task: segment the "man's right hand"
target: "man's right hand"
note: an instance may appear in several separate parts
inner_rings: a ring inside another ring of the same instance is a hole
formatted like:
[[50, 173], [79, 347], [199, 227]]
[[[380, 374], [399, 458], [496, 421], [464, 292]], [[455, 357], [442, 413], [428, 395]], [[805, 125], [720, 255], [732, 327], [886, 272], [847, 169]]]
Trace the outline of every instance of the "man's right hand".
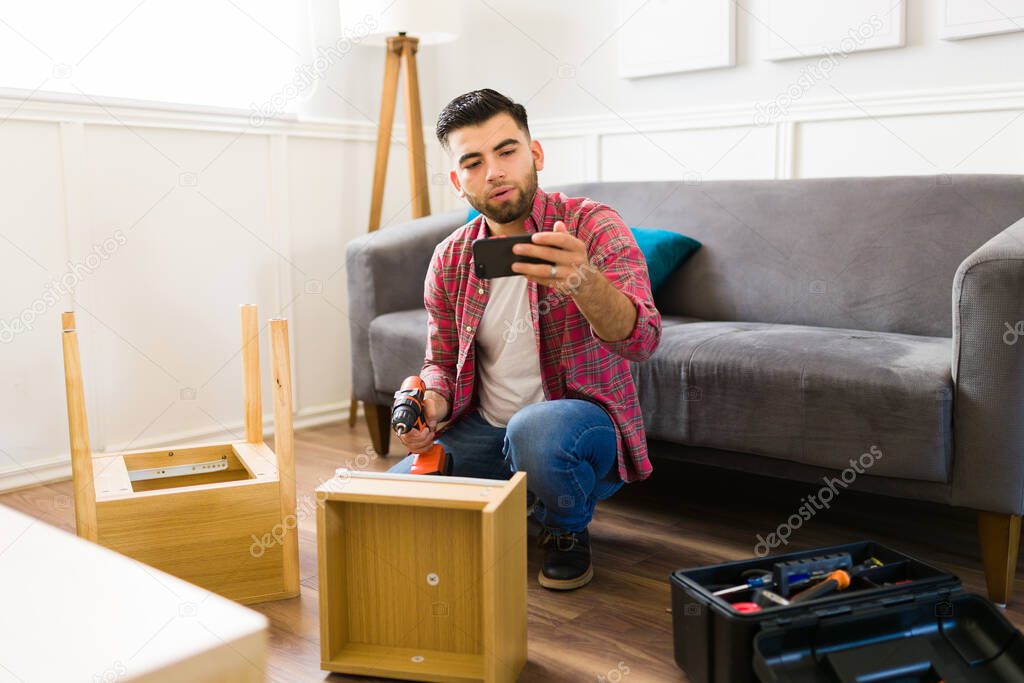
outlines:
[[434, 441], [436, 428], [439, 421], [448, 415], [449, 407], [445, 398], [436, 392], [429, 390], [424, 393], [424, 418], [427, 423], [427, 428], [423, 429], [413, 430], [399, 437], [401, 441], [411, 452], [418, 453], [428, 450]]

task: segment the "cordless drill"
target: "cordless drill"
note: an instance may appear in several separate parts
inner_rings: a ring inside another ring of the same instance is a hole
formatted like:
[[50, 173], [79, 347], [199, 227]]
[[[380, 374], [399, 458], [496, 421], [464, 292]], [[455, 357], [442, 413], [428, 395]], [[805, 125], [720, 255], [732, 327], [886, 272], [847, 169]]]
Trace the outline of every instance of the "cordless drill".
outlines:
[[[413, 430], [426, 428], [424, 397], [426, 389], [425, 384], [419, 376], [410, 376], [402, 384], [400, 389], [395, 394], [391, 424], [393, 431], [400, 436]], [[451, 461], [442, 444], [436, 441], [429, 449], [420, 453], [415, 453], [411, 474], [449, 474], [451, 469]]]

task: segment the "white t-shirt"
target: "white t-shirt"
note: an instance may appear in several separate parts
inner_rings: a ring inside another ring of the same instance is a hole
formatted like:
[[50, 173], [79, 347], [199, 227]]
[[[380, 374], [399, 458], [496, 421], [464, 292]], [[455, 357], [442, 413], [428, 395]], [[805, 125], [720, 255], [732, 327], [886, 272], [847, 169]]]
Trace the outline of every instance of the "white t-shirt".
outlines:
[[505, 427], [516, 412], [527, 405], [545, 400], [541, 376], [538, 348], [535, 339], [534, 325], [531, 319], [526, 278], [519, 275], [492, 279], [487, 303], [476, 333], [476, 355], [479, 378], [478, 393], [480, 413], [487, 422], [497, 427]]

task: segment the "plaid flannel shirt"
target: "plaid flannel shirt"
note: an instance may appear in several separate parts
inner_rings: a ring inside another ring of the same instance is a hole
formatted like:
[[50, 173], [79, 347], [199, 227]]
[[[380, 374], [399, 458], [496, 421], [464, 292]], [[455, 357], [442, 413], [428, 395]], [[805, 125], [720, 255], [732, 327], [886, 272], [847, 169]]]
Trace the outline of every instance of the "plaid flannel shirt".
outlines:
[[[525, 228], [527, 232], [552, 231], [555, 221], [564, 221], [569, 232], [587, 245], [589, 261], [620, 291], [636, 305], [637, 315], [634, 329], [626, 339], [610, 342], [598, 337], [571, 297], [548, 287], [528, 282], [530, 317], [539, 354], [545, 399], [575, 398], [592, 401], [606, 410], [615, 426], [619, 476], [627, 482], [645, 479], [651, 472], [643, 420], [628, 362], [648, 360], [661, 339], [661, 315], [654, 305], [646, 263], [633, 236], [617, 212], [607, 206], [585, 198], [569, 198], [560, 193], [546, 193], [538, 188]], [[429, 336], [421, 375], [427, 387], [447, 399], [451, 424], [477, 406], [475, 362], [475, 335], [488, 300], [489, 280], [477, 278], [472, 264], [472, 240], [488, 236], [488, 228], [482, 215], [453, 232], [435, 248], [425, 282], [424, 299], [428, 317]]]

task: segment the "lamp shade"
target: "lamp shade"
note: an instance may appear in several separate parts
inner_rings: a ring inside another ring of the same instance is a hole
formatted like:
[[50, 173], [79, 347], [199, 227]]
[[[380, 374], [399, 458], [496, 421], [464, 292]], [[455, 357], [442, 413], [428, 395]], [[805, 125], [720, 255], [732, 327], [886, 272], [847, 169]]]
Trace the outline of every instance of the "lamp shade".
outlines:
[[[359, 42], [366, 45], [383, 45], [388, 37], [403, 32], [412, 37], [419, 38], [419, 45], [434, 45], [456, 40], [461, 26], [460, 0], [350, 0], [339, 0], [342, 29], [355, 35], [366, 35]], [[373, 27], [368, 32], [366, 26]], [[357, 29], [361, 24], [362, 30]]]

